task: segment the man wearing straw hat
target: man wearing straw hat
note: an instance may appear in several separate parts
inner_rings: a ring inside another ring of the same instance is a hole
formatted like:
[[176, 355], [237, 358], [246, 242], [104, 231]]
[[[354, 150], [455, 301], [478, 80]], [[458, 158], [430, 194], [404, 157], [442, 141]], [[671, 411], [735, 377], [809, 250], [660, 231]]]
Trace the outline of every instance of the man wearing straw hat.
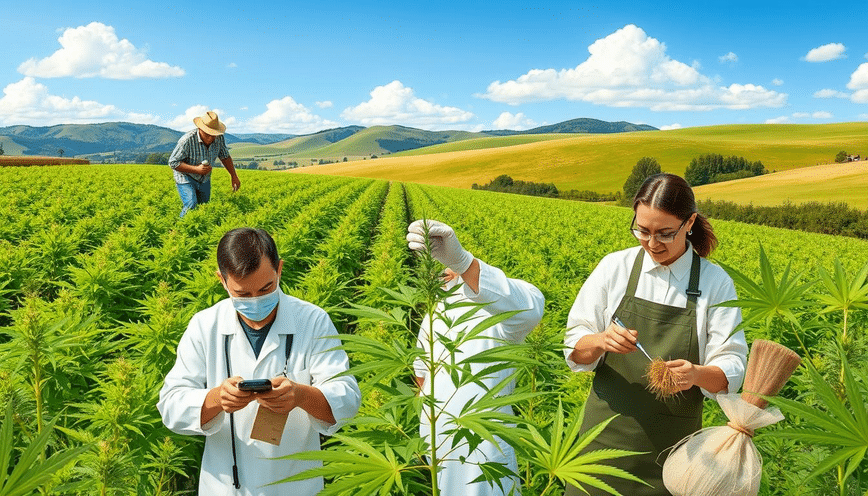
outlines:
[[195, 129], [187, 133], [180, 138], [168, 161], [169, 166], [173, 169], [174, 178], [183, 206], [180, 214], [181, 218], [191, 209], [195, 208], [198, 204], [208, 202], [210, 198], [212, 165], [218, 158], [230, 175], [232, 188], [236, 192], [240, 187], [240, 181], [237, 175], [223, 135], [226, 129], [226, 125], [219, 121], [218, 115], [211, 110], [202, 116], [194, 119]]

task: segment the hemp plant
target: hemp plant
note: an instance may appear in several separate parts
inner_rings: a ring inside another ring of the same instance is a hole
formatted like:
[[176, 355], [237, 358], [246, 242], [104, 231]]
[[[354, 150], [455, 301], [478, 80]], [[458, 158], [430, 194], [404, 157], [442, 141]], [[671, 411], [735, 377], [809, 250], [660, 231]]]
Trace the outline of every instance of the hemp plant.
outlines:
[[[582, 449], [605, 427], [606, 422], [579, 437], [580, 414], [564, 430], [562, 413], [550, 429], [530, 425], [526, 419], [499, 411], [504, 405], [521, 405], [546, 393], [532, 392], [524, 385], [507, 395], [500, 394], [513, 377], [534, 365], [526, 345], [507, 343], [469, 357], [460, 352], [466, 343], [479, 339], [493, 339], [482, 332], [520, 312], [514, 311], [483, 317], [480, 311], [487, 305], [454, 298], [460, 287], [443, 288], [442, 267], [427, 251], [418, 252], [415, 271], [408, 285], [392, 289], [383, 288], [385, 308], [353, 304], [342, 311], [355, 317], [357, 329], [377, 327], [378, 333], [341, 334], [342, 346], [356, 362], [347, 373], [358, 378], [365, 398], [359, 415], [329, 440], [323, 450], [287, 455], [286, 459], [322, 461], [324, 465], [272, 483], [276, 484], [321, 476], [330, 481], [320, 495], [441, 494], [437, 476], [447, 462], [471, 463], [470, 458], [483, 440], [495, 443], [502, 439], [544, 472], [546, 492], [564, 482], [585, 482], [600, 488], [594, 475], [602, 473], [636, 479], [625, 472], [598, 464], [603, 461], [632, 453], [604, 450], [581, 454]], [[466, 404], [449, 406], [456, 396], [438, 400], [436, 376], [449, 378], [453, 390], [471, 383], [481, 388], [481, 393]], [[499, 484], [502, 477], [520, 477], [503, 463], [478, 463], [481, 473], [476, 483]], [[489, 389], [484, 382], [488, 376], [509, 369], [516, 369], [508, 379]], [[423, 388], [413, 380], [421, 368], [429, 378]], [[421, 334], [427, 345], [419, 348], [416, 337], [420, 324], [429, 331]], [[446, 354], [438, 357], [424, 349], [433, 350], [436, 339]], [[432, 330], [444, 327], [450, 331], [438, 335]], [[579, 448], [571, 444], [580, 438]], [[420, 428], [420, 417], [427, 420]]]
[[[823, 292], [810, 293], [817, 281], [801, 282], [802, 275], [790, 277], [789, 264], [778, 280], [764, 251], [760, 246], [760, 281], [755, 281], [732, 267], [724, 266], [744, 294], [740, 299], [724, 303], [720, 306], [738, 306], [748, 311], [742, 328], [759, 326], [759, 336], [771, 334], [774, 326], [790, 330], [806, 358], [801, 377], [794, 377], [802, 389], [769, 399], [771, 403], [794, 418], [792, 425], [778, 428], [762, 435], [764, 437], [787, 440], [812, 447], [815, 454], [805, 471], [809, 473], [796, 484], [801, 487], [834, 470], [834, 483], [837, 494], [868, 494], [864, 476], [868, 471], [868, 411], [866, 407], [868, 376], [864, 363], [866, 352], [865, 329], [857, 327], [860, 320], [864, 323], [864, 311], [868, 309], [868, 264], [864, 265], [852, 278], [848, 277], [840, 261], [836, 259], [834, 272], [830, 274], [822, 267], [818, 268]], [[783, 334], [778, 339], [789, 337]]]

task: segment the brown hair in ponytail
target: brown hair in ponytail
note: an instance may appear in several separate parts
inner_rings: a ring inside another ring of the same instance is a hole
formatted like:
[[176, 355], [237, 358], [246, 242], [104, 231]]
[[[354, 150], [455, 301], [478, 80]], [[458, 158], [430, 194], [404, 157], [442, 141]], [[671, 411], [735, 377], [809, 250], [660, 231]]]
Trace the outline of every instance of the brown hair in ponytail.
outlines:
[[633, 211], [640, 204], [666, 212], [682, 220], [688, 219], [695, 212], [697, 215], [687, 239], [692, 243], [694, 249], [700, 256], [705, 257], [711, 254], [717, 245], [718, 241], [708, 220], [698, 212], [693, 192], [689, 184], [682, 178], [673, 174], [663, 173], [649, 176], [638, 190], [633, 201]]

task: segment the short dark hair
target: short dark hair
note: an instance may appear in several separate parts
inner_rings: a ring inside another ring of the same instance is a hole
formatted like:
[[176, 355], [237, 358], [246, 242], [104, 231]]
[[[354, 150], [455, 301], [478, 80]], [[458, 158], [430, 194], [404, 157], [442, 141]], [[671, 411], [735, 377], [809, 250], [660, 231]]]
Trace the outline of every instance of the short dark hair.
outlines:
[[277, 271], [279, 264], [279, 257], [276, 245], [273, 239], [266, 230], [247, 227], [243, 227], [230, 230], [223, 236], [218, 244], [217, 253], [217, 259], [219, 271], [224, 278], [231, 274], [234, 278], [241, 279], [258, 270], [263, 256], [269, 260], [273, 268]]
[[634, 212], [640, 204], [666, 212], [684, 221], [696, 212], [697, 216], [692, 228], [692, 233], [687, 235], [687, 239], [692, 243], [693, 247], [700, 256], [706, 257], [716, 248], [718, 241], [707, 218], [699, 213], [696, 203], [694, 194], [689, 184], [681, 177], [673, 174], [659, 173], [648, 177], [638, 190], [633, 201]]

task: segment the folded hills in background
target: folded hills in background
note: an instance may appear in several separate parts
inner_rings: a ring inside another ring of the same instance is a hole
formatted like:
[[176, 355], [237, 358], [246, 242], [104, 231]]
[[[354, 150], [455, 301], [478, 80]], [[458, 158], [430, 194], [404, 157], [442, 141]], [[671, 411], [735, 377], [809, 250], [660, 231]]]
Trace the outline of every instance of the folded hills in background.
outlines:
[[[226, 139], [235, 159], [251, 159], [255, 157], [296, 157], [312, 158], [367, 157], [413, 150], [434, 145], [486, 137], [528, 135], [551, 133], [607, 133], [656, 130], [653, 126], [631, 124], [626, 122], [610, 122], [582, 118], [524, 131], [497, 130], [476, 133], [464, 131], [429, 131], [396, 125], [371, 127], [351, 126], [326, 130], [303, 136], [275, 133], [235, 134], [227, 133]], [[171, 152], [182, 132], [160, 126], [119, 122], [92, 124], [67, 124], [44, 127], [36, 127], [20, 125], [0, 128], [0, 142], [6, 155], [35, 155], [54, 156], [60, 154], [91, 159], [95, 162], [105, 161], [120, 162], [128, 161], [142, 154]]]

